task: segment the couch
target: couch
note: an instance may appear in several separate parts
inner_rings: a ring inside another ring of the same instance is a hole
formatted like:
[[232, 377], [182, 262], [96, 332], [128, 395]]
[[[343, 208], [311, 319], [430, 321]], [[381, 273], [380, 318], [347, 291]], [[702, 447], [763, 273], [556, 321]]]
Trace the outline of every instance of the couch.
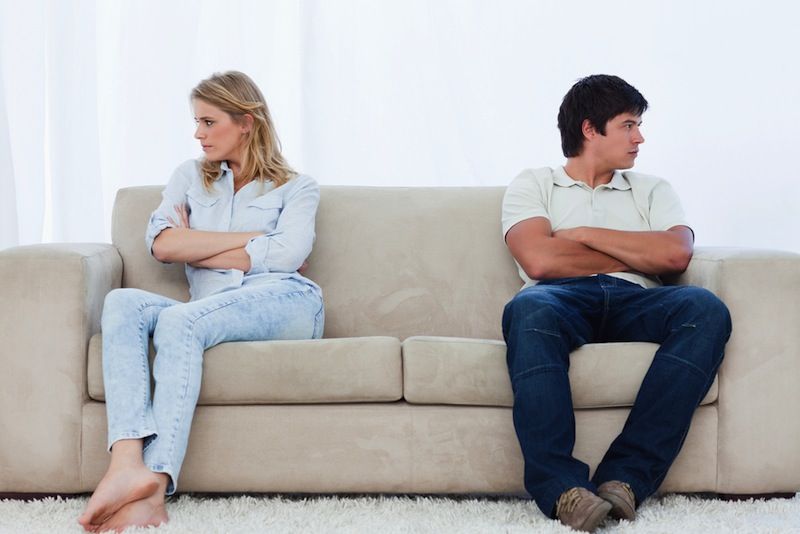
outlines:
[[[326, 329], [322, 340], [225, 343], [205, 352], [203, 385], [180, 482], [180, 491], [217, 492], [523, 494], [523, 464], [511, 417], [512, 397], [500, 327], [503, 306], [522, 285], [502, 238], [499, 224], [503, 188], [386, 188], [322, 187], [315, 245], [307, 275], [323, 288], [326, 306]], [[78, 493], [92, 491], [107, 467], [100, 322], [104, 296], [115, 287], [137, 287], [185, 300], [189, 296], [182, 265], [161, 265], [146, 253], [143, 236], [148, 216], [160, 200], [160, 186], [120, 189], [113, 209], [112, 244], [50, 244], [14, 247], [0, 253], [0, 493]], [[688, 270], [673, 282], [707, 287], [729, 305], [735, 327], [716, 381], [696, 412], [685, 445], [663, 484], [661, 491], [760, 494], [800, 490], [800, 256], [793, 253], [752, 249], [698, 248]], [[657, 346], [649, 343], [589, 344], [572, 353], [570, 374], [577, 421], [575, 455], [594, 467], [622, 425]]]

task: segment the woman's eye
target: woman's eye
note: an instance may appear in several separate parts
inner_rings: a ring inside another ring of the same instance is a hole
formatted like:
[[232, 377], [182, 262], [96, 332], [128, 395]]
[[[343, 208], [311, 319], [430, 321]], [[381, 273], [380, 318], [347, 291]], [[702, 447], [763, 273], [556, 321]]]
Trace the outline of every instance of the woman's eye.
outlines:
[[209, 120], [205, 120], [207, 121], [204, 121], [206, 125], [207, 126], [209, 127], [213, 125], [213, 121]]

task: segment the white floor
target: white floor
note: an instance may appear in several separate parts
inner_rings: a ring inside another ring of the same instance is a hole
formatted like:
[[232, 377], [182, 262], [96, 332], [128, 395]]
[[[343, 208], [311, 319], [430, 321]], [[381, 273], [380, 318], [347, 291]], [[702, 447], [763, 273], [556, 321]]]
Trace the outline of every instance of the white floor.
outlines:
[[[171, 522], [157, 529], [147, 530], [159, 534], [188, 533], [361, 533], [395, 534], [440, 533], [567, 533], [572, 531], [543, 516], [532, 502], [518, 499], [456, 499], [421, 497], [329, 497], [295, 498], [241, 496], [226, 498], [200, 498], [183, 496], [168, 504]], [[632, 533], [800, 533], [800, 493], [795, 498], [732, 502], [694, 496], [668, 496], [649, 500], [640, 508], [637, 520], [633, 523], [609, 521], [597, 532]], [[86, 498], [64, 499], [48, 498], [36, 501], [0, 501], [0, 533], [79, 533], [83, 530], [74, 522], [86, 503]], [[144, 529], [129, 529], [129, 532], [144, 532]]]

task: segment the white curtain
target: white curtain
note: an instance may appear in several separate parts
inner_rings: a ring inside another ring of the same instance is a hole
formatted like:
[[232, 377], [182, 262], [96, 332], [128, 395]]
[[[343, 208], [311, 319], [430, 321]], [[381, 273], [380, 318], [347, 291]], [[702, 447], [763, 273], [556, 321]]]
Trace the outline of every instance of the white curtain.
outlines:
[[792, 2], [764, 1], [647, 3], [638, 1], [392, 0], [155, 1], [151, 0], [0, 0], [0, 247], [46, 241], [108, 241], [114, 196], [119, 187], [165, 183], [175, 166], [198, 153], [187, 94], [199, 80], [218, 70], [239, 69], [251, 75], [265, 92], [290, 164], [326, 184], [465, 186], [507, 184], [521, 168], [562, 163], [555, 116], [563, 94], [579, 76], [600, 72], [619, 74], [639, 88], [652, 104], [644, 119], [645, 142], [636, 169], [668, 178], [680, 193], [701, 244], [767, 247], [800, 251], [800, 223], [794, 206], [800, 197], [800, 172], [786, 161], [796, 152], [794, 125], [800, 123], [800, 75], [793, 37], [800, 9]]
[[0, 69], [0, 191], [3, 191], [0, 195], [0, 250], [5, 246], [17, 244], [19, 236], [18, 226], [18, 218], [16, 200], [16, 190], [13, 175], [13, 171], [7, 114], [5, 106], [4, 86], [2, 76], [2, 69]]

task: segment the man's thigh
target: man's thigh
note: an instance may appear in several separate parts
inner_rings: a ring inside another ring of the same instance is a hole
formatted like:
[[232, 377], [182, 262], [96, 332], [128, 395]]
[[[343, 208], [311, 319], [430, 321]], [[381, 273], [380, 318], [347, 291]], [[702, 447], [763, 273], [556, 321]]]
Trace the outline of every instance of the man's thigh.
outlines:
[[515, 327], [525, 330], [547, 331], [556, 334], [568, 332], [579, 339], [578, 345], [587, 342], [591, 342], [603, 308], [603, 292], [593, 277], [559, 279], [540, 283], [521, 291], [509, 303], [504, 314], [504, 330], [508, 330], [513, 322]]
[[706, 289], [692, 286], [664, 286], [650, 289], [635, 287], [617, 288], [609, 294], [607, 309], [601, 334], [604, 341], [635, 341], [663, 343], [672, 332], [681, 327], [701, 328], [706, 323], [725, 321], [727, 317], [727, 310], [718, 298]]

